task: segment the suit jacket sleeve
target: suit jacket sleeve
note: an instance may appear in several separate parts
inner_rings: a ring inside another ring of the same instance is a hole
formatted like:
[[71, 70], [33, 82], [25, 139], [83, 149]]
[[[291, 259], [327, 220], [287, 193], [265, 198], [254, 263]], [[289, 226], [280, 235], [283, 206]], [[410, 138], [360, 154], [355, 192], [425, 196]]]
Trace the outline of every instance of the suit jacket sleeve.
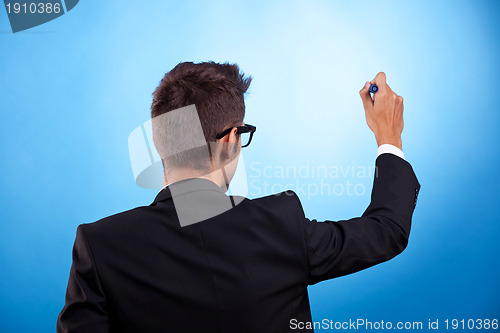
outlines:
[[382, 154], [377, 158], [375, 177], [371, 197], [371, 202], [361, 217], [343, 221], [331, 221], [319, 222], [315, 220], [310, 220], [304, 217], [303, 222], [308, 264], [309, 284], [314, 284], [324, 280], [356, 272], [390, 259], [403, 251], [408, 243], [412, 216], [420, 186], [409, 163], [393, 154]]
[[83, 226], [81, 224], [77, 229], [76, 237], [73, 249], [73, 262], [70, 270], [70, 274], [66, 294], [65, 305], [58, 318], [56, 328], [57, 333], [68, 333], [91, 332], [100, 333], [109, 331], [109, 320], [108, 313], [106, 309], [106, 300], [93, 259], [91, 250], [88, 244]]

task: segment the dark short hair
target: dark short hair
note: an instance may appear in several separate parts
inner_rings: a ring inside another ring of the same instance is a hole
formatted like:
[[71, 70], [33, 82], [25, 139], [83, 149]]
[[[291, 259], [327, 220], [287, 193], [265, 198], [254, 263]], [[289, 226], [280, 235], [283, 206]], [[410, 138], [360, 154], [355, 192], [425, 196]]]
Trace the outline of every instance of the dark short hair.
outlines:
[[[153, 93], [153, 100], [151, 108], [152, 119], [171, 111], [194, 104], [196, 107], [205, 138], [207, 143], [216, 141], [216, 136], [227, 128], [240, 125], [243, 121], [245, 111], [244, 96], [250, 86], [251, 78], [244, 75], [236, 64], [209, 62], [200, 62], [202, 63], [184, 62], [180, 63], [164, 76], [159, 85]], [[168, 164], [173, 167], [198, 166], [194, 162], [182, 157], [172, 159]], [[167, 127], [161, 130], [168, 131]]]

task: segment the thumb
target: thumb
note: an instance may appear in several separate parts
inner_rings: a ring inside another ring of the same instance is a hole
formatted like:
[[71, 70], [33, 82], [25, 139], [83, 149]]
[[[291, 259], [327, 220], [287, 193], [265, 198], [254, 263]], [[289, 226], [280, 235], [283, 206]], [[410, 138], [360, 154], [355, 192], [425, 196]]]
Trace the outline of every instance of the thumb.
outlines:
[[370, 108], [373, 106], [373, 101], [369, 91], [370, 84], [371, 83], [367, 81], [364, 86], [359, 92], [365, 109]]

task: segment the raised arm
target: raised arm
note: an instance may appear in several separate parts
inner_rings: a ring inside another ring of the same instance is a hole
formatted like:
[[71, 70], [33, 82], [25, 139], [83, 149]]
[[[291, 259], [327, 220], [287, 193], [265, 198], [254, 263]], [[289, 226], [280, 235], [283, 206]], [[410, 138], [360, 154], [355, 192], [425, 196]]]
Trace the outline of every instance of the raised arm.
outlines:
[[[305, 218], [303, 223], [309, 268], [309, 284], [314, 284], [320, 281], [356, 272], [392, 258], [403, 251], [407, 245], [410, 231], [412, 215], [414, 210], [420, 186], [410, 164], [401, 158], [402, 152], [401, 134], [403, 129], [403, 98], [395, 94], [386, 83], [385, 73], [379, 73], [373, 81], [367, 82], [360, 92], [362, 98], [368, 125], [375, 135], [378, 145], [393, 145], [401, 154], [391, 152], [391, 148], [376, 159], [376, 169], [370, 204], [362, 216], [348, 220], [319, 222]], [[370, 84], [377, 84], [380, 90], [372, 97], [368, 91]]]

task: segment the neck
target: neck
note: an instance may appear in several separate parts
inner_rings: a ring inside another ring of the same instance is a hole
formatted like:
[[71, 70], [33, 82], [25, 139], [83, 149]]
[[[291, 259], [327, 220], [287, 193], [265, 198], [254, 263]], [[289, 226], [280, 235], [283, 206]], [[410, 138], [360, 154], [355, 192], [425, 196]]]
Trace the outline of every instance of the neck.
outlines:
[[203, 171], [191, 169], [171, 169], [166, 172], [164, 176], [164, 187], [181, 180], [193, 178], [201, 178], [209, 180], [213, 182], [217, 185], [224, 190], [227, 190], [229, 181], [226, 177], [224, 170], [221, 168], [214, 171], [207, 173]]

